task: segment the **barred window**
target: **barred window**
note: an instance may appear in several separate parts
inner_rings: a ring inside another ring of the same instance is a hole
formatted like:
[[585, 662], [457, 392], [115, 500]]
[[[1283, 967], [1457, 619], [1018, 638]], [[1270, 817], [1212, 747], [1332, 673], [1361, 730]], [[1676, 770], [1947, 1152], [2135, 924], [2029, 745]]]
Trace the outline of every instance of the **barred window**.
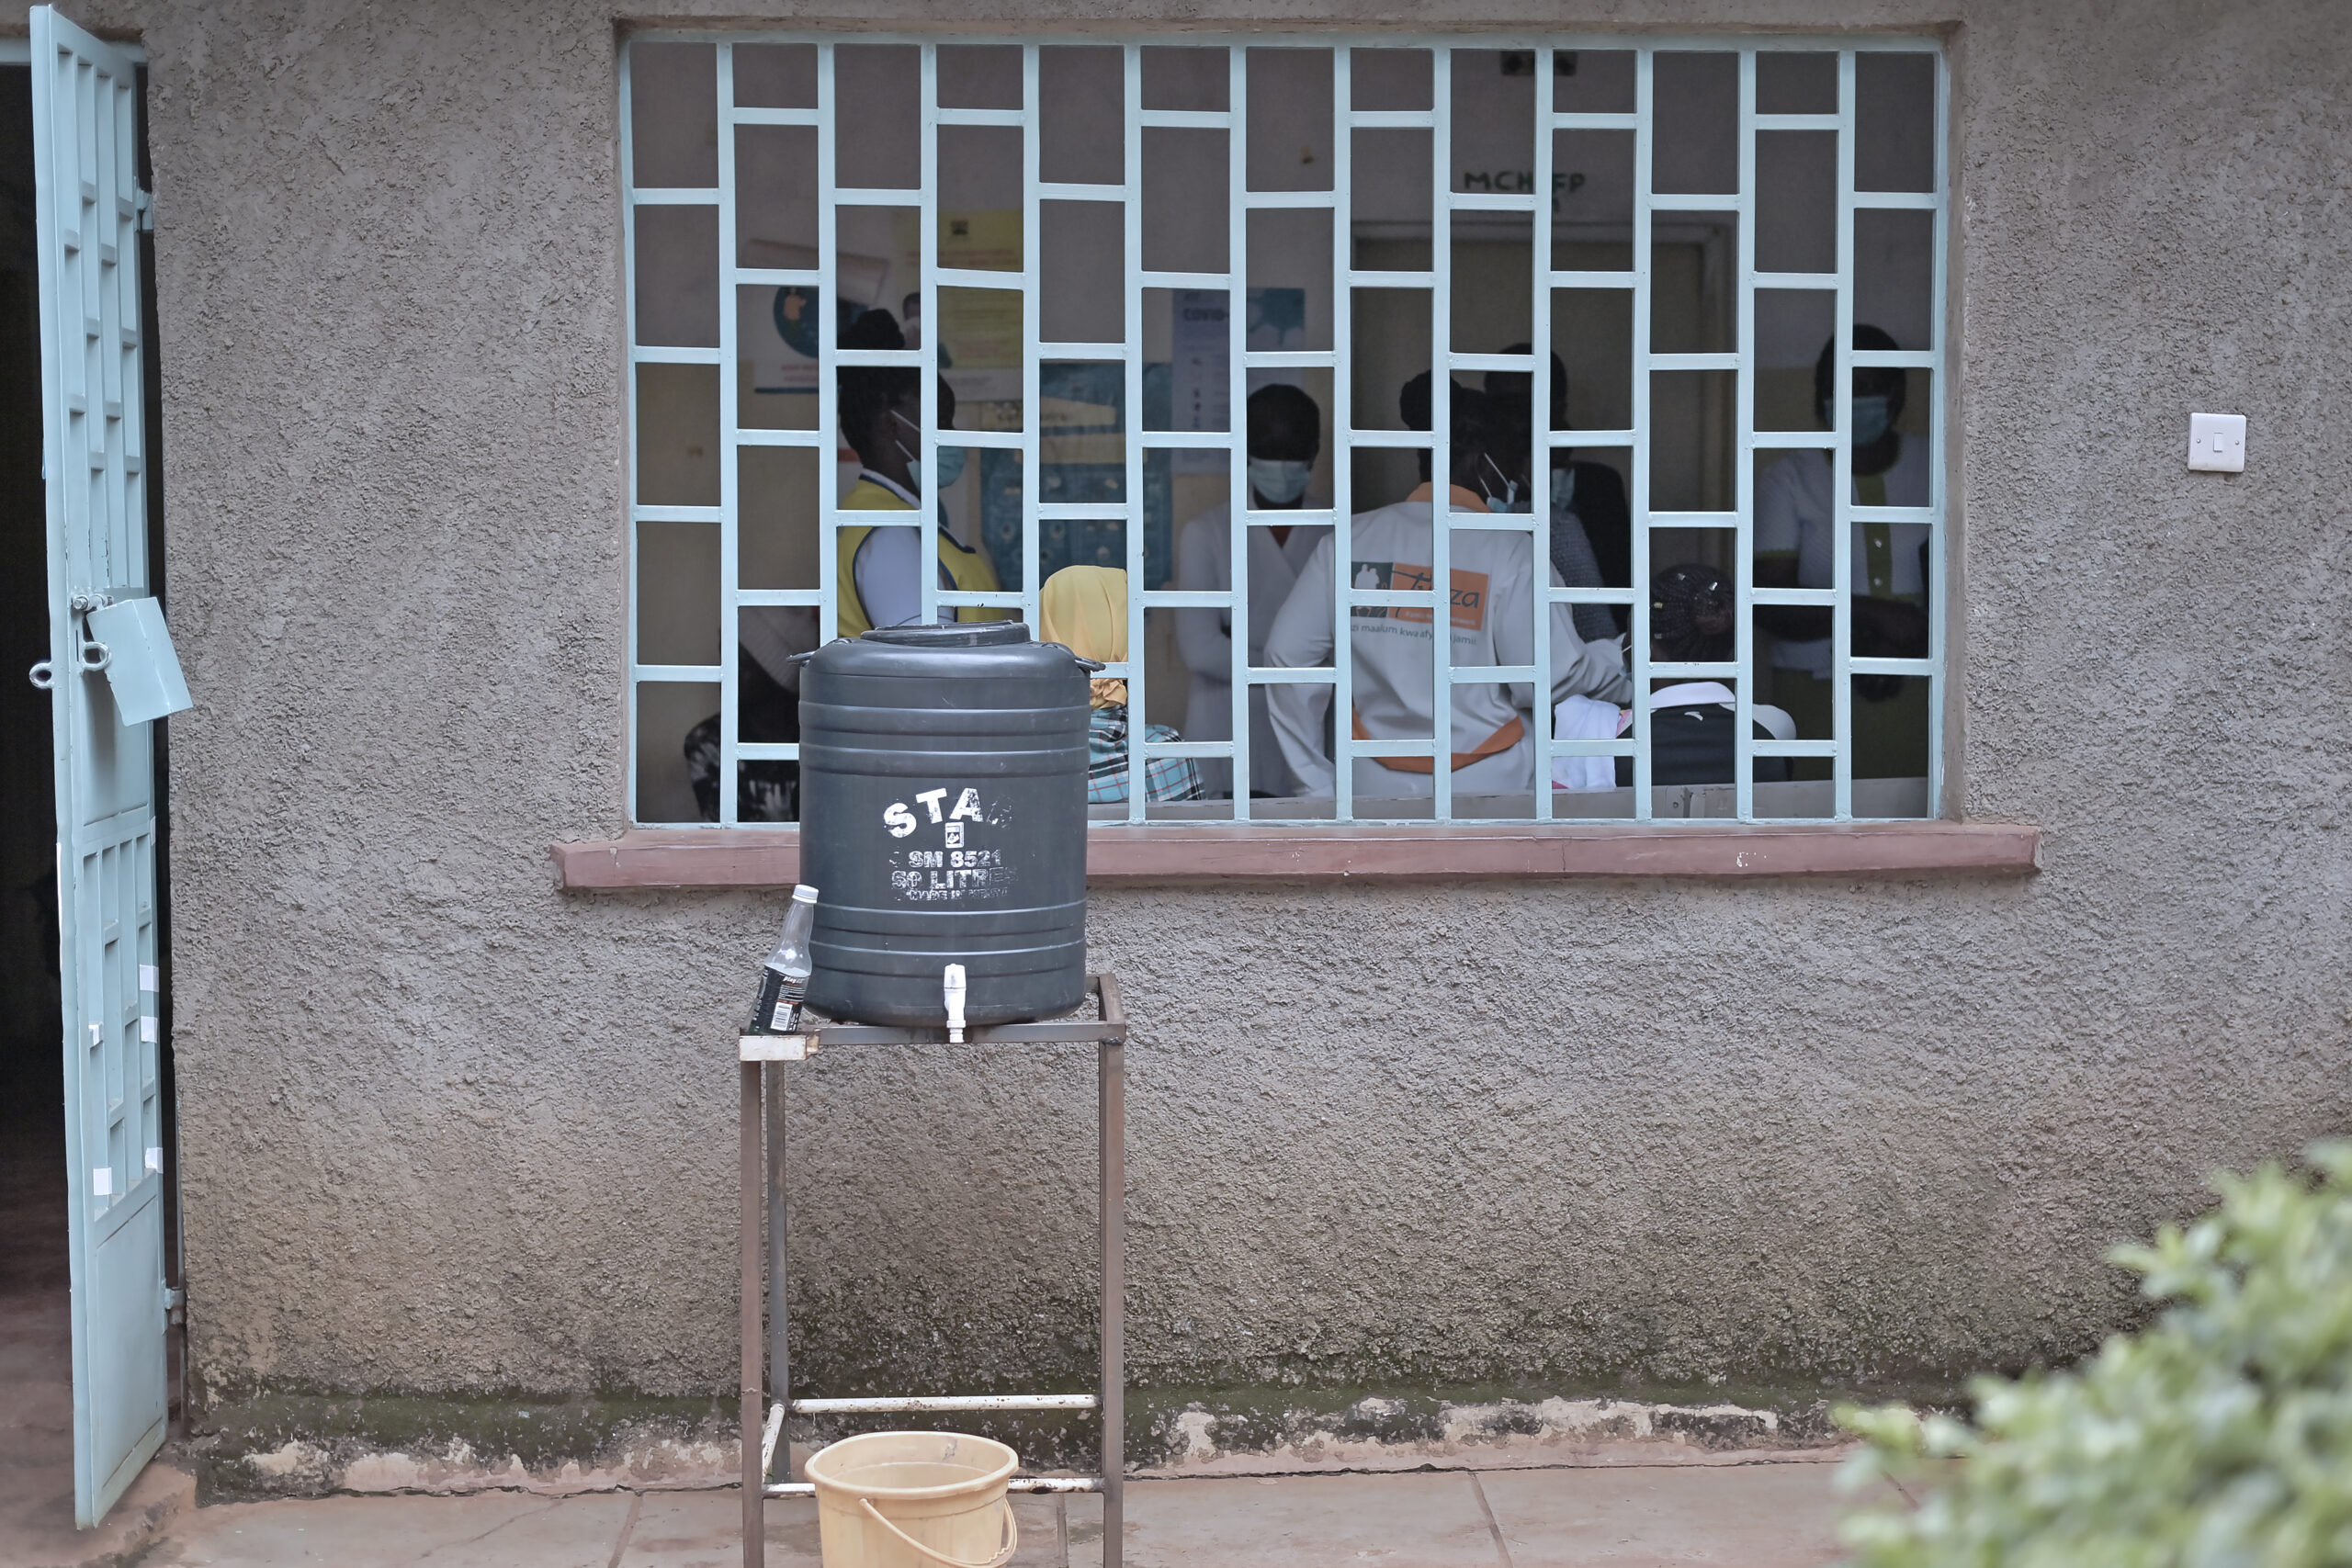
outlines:
[[631, 813], [639, 823], [787, 822], [797, 816], [797, 653], [877, 624], [1039, 616], [1042, 585], [1073, 568], [1118, 606], [1103, 637], [1127, 701], [1099, 730], [1094, 816], [1114, 821], [1843, 819], [1933, 816], [1941, 796], [1945, 527], [1946, 66], [1928, 39], [1251, 38], [951, 41], [866, 35], [639, 34], [624, 44], [621, 112], [629, 371]]

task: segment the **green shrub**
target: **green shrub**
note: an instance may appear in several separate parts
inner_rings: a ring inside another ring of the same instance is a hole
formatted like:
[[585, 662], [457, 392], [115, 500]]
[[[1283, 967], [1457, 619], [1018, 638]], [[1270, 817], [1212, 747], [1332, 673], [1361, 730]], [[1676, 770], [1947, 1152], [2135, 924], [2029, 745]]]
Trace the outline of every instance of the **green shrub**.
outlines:
[[2091, 1360], [2065, 1372], [1975, 1382], [1973, 1423], [1894, 1407], [1838, 1411], [1838, 1420], [1868, 1440], [1849, 1463], [1849, 1485], [1884, 1475], [1900, 1483], [1920, 1506], [1854, 1516], [1844, 1529], [1861, 1568], [2300, 1568], [2352, 1563], [2352, 1143], [2314, 1145], [2301, 1172], [2267, 1166], [2250, 1178], [2216, 1178], [2222, 1205], [2185, 1228], [2166, 1226], [2152, 1247], [2121, 1247], [2109, 1260], [2142, 1276], [2143, 1294], [2168, 1306], [2145, 1330], [2112, 1337]]

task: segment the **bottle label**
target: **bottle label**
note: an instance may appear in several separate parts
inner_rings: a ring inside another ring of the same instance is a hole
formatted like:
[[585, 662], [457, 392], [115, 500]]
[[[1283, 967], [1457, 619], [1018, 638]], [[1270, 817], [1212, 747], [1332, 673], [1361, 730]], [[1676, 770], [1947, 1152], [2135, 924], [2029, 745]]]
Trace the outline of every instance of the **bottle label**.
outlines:
[[762, 983], [750, 1024], [749, 1032], [756, 1034], [770, 1032], [768, 1021], [774, 1012], [783, 978], [776, 971], [763, 966]]
[[805, 996], [806, 982], [797, 983], [787, 981], [780, 987], [770, 1020], [772, 1032], [791, 1032], [795, 1027], [798, 1011]]

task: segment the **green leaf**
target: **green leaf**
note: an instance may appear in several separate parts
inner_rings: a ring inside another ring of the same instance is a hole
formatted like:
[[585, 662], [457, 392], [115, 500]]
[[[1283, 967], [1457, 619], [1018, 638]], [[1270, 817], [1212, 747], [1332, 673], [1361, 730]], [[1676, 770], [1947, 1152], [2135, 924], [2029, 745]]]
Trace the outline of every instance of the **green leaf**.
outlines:
[[1835, 1418], [1863, 1440], [1841, 1477], [1855, 1488], [1889, 1477], [1923, 1500], [1917, 1508], [1883, 1507], [1850, 1517], [1842, 1530], [1857, 1568], [2311, 1568], [2352, 1564], [2352, 1141], [2314, 1145], [2299, 1171], [2267, 1166], [2248, 1176], [2216, 1178], [2220, 1206], [2186, 1226], [2165, 1226], [2150, 1243], [2115, 1247], [2108, 1257], [2165, 1309], [2146, 1330], [2114, 1337], [2073, 1371], [2014, 1380], [1979, 1379], [1972, 1421], [1894, 1408], [1840, 1407]]

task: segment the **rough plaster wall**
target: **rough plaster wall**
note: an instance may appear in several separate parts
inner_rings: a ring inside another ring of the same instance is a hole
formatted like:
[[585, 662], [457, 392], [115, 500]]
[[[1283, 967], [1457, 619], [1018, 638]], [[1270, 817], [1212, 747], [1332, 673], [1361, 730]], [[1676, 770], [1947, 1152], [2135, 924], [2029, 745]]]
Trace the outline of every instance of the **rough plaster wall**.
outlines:
[[[2031, 881], [1710, 886], [1550, 883], [1106, 891], [1092, 908], [1096, 945], [1133, 998], [1131, 1353], [1154, 1382], [1801, 1379], [1943, 1370], [2075, 1351], [2132, 1310], [2098, 1250], [2198, 1203], [2202, 1171], [2289, 1151], [2346, 1116], [2345, 592], [2346, 449], [2352, 44], [2333, 5], [1656, 2], [1565, 10], [1501, 1], [1351, 9], [1419, 24], [1913, 26], [1958, 22], [1966, 812], [2045, 827], [2049, 869]], [[732, 1378], [733, 1077], [725, 1046], [777, 898], [559, 896], [544, 846], [622, 825], [622, 477], [612, 24], [590, 4], [115, 4], [85, 15], [141, 34], [152, 57], [172, 597], [198, 711], [174, 722], [178, 1041], [195, 1362], [205, 1385], [707, 1392]], [[1084, 1058], [984, 1066], [844, 1054], [796, 1078], [797, 1263], [811, 1374], [837, 1387], [1076, 1371], [1091, 1342], [1091, 1095]], [[2181, 471], [2191, 407], [2250, 414], [2250, 472], [2229, 480]], [[1203, 6], [1185, 18], [1343, 19], [1345, 5]], [[907, 2], [860, 15], [984, 23], [1002, 8]], [[1148, 15], [1065, 1], [1021, 7], [1035, 22]], [[665, 11], [786, 14], [758, 0]]]

